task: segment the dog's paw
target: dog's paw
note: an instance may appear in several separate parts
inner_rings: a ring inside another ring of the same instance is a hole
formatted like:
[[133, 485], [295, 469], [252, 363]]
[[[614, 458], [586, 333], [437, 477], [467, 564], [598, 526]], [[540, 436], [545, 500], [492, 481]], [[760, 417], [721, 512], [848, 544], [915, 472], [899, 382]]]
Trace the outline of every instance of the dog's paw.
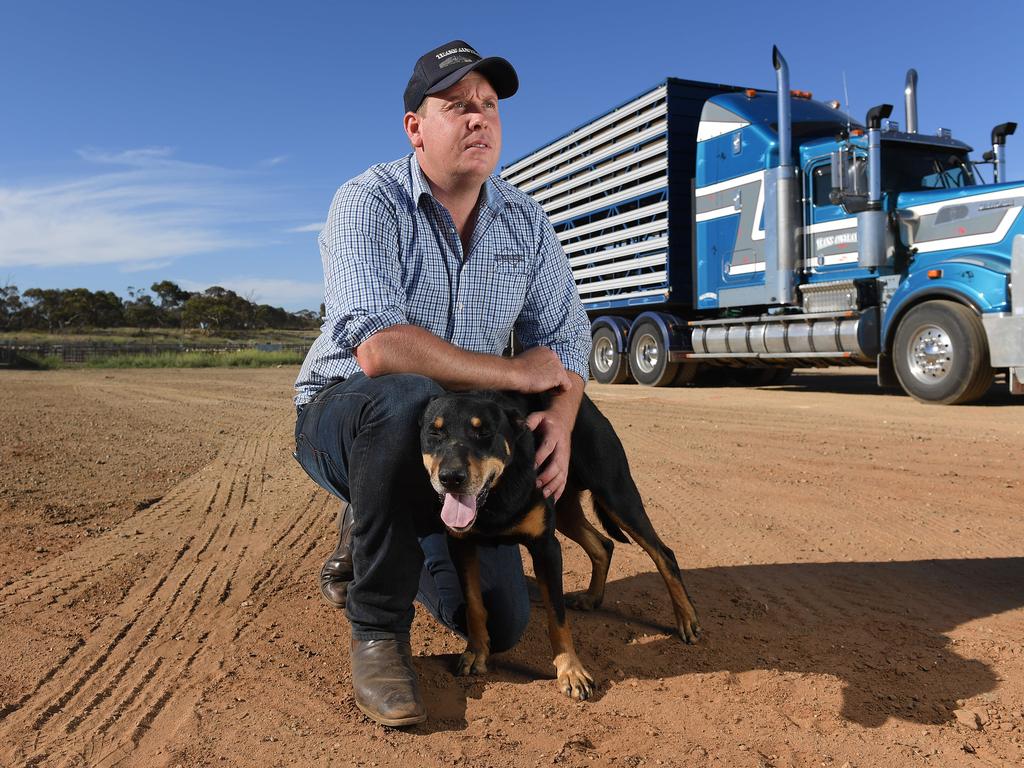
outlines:
[[555, 660], [558, 687], [563, 693], [571, 698], [582, 701], [591, 698], [595, 689], [595, 683], [593, 678], [585, 669], [574, 654], [560, 654]]
[[468, 649], [461, 654], [456, 666], [456, 674], [459, 676], [465, 676], [479, 674], [484, 674], [488, 671], [486, 663], [487, 658], [486, 654], [473, 652]]
[[695, 612], [688, 612], [680, 622], [677, 630], [680, 638], [687, 644], [693, 644], [701, 637], [702, 631], [699, 625]]
[[586, 592], [575, 592], [564, 595], [565, 605], [571, 609], [582, 611], [592, 611], [600, 606], [601, 600], [592, 596]]

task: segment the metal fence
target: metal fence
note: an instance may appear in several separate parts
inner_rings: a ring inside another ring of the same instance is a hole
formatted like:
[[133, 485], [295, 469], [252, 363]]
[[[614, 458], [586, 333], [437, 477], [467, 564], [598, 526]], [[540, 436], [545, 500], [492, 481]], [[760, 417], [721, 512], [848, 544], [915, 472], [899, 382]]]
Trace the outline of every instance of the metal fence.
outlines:
[[296, 352], [305, 355], [311, 343], [277, 343], [202, 345], [194, 344], [115, 344], [93, 343], [70, 343], [72, 344], [0, 345], [0, 366], [7, 367], [15, 365], [19, 356], [29, 356], [37, 358], [57, 358], [66, 363], [83, 363], [92, 358], [126, 355], [153, 355], [165, 353], [181, 353], [192, 352], [223, 353], [254, 350], [266, 352]]

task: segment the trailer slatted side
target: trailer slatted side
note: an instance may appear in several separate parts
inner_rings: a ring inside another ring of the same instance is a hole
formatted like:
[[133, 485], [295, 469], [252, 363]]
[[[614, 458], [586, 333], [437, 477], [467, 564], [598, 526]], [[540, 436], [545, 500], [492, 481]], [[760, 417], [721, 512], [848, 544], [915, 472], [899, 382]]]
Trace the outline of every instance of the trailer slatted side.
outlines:
[[694, 174], [696, 138], [703, 101], [715, 94], [736, 89], [732, 87], [670, 79], [506, 167], [501, 176], [535, 198], [548, 215], [567, 254], [581, 298], [588, 311], [671, 303], [691, 304], [690, 231], [690, 182]]
[[547, 212], [567, 253], [581, 299], [588, 308], [628, 299], [651, 298], [662, 301], [667, 290], [668, 226], [668, 131], [666, 87], [663, 83], [506, 168], [501, 175], [533, 196]]

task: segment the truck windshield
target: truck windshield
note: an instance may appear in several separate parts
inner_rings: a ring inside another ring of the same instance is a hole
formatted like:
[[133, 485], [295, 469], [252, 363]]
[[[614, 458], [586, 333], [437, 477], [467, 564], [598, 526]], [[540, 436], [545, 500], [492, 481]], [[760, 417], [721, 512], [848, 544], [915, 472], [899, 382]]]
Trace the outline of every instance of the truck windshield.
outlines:
[[939, 147], [921, 147], [902, 144], [888, 144], [882, 151], [882, 186], [886, 192], [901, 192], [925, 189], [946, 189], [972, 186], [976, 184], [973, 169], [965, 154], [952, 152]]

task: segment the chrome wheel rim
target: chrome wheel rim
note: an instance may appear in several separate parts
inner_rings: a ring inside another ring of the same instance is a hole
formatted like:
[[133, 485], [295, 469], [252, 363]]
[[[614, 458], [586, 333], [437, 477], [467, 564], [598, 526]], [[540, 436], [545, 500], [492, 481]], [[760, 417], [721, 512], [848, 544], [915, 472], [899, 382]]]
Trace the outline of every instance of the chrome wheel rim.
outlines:
[[595, 341], [593, 351], [595, 369], [596, 368], [604, 374], [611, 370], [615, 360], [616, 351], [610, 340], [606, 336], [602, 336]]
[[911, 338], [911, 342], [907, 351], [907, 361], [909, 370], [918, 381], [931, 385], [940, 383], [952, 372], [955, 360], [955, 350], [950, 336], [942, 327], [932, 324], [926, 324], [916, 329]]
[[637, 339], [635, 357], [638, 368], [643, 372], [647, 374], [652, 373], [658, 366], [660, 355], [660, 346], [658, 341], [651, 333], [645, 333]]

